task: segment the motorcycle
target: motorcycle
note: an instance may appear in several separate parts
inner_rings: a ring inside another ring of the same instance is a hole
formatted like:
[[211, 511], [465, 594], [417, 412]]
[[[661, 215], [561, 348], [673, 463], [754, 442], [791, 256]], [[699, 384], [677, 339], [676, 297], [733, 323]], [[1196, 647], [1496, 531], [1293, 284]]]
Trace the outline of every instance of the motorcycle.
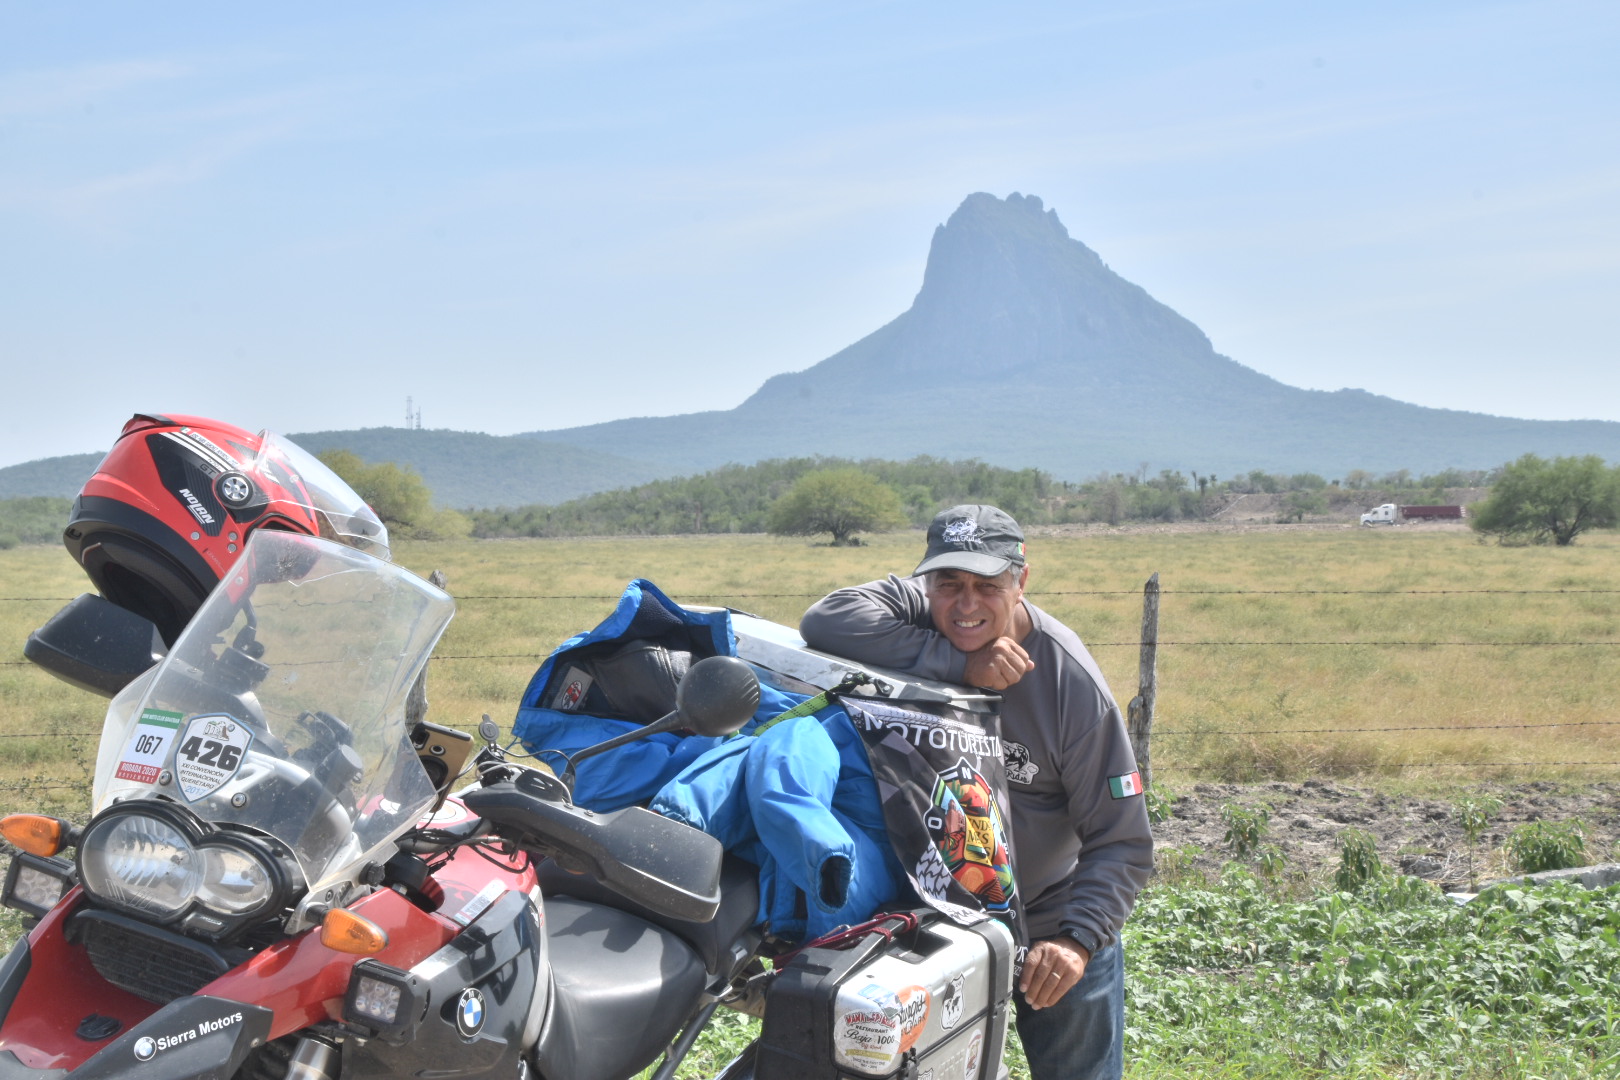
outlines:
[[[726, 1077], [917, 1074], [921, 1051], [939, 1049], [940, 1076], [994, 1076], [1004, 1032], [1010, 938], [997, 922], [969, 929], [905, 913], [767, 964], [754, 872], [706, 834], [638, 807], [600, 813], [574, 805], [566, 778], [512, 759], [486, 718], [481, 749], [465, 731], [406, 719], [406, 698], [454, 611], [451, 597], [400, 568], [316, 537], [261, 529], [164, 658], [118, 691], [109, 708], [98, 753], [90, 821], [82, 827], [40, 815], [11, 815], [0, 830], [17, 848], [0, 899], [34, 921], [0, 966], [0, 1080], [29, 1077], [297, 1080], [486, 1076], [592, 1080], [635, 1076], [663, 1057], [656, 1080], [668, 1080], [723, 1003], [766, 1014], [763, 1036], [726, 1069]], [[754, 668], [732, 657], [698, 661], [680, 682], [676, 711], [633, 734], [575, 753], [574, 762], [659, 731], [686, 729], [717, 737], [740, 729], [759, 703]]]

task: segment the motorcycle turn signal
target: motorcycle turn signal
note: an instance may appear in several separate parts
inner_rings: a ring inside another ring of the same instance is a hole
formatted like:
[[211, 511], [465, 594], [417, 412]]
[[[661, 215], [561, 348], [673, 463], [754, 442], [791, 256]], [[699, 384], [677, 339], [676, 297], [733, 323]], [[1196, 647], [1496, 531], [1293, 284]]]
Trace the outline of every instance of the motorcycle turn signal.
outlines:
[[374, 955], [388, 946], [388, 933], [371, 921], [353, 912], [340, 908], [334, 908], [326, 913], [322, 920], [320, 938], [323, 945], [336, 951], [354, 955]]
[[56, 855], [77, 840], [76, 831], [68, 823], [56, 818], [35, 814], [12, 814], [0, 819], [0, 836], [21, 850], [33, 854], [47, 857]]

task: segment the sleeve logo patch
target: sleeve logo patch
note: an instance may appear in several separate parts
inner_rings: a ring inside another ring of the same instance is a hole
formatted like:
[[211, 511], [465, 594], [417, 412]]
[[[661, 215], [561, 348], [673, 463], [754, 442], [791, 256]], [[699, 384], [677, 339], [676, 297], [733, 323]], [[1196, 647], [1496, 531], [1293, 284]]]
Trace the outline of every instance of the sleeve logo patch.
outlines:
[[1144, 791], [1139, 772], [1133, 772], [1127, 775], [1110, 777], [1108, 781], [1112, 798], [1121, 799], [1140, 794]]

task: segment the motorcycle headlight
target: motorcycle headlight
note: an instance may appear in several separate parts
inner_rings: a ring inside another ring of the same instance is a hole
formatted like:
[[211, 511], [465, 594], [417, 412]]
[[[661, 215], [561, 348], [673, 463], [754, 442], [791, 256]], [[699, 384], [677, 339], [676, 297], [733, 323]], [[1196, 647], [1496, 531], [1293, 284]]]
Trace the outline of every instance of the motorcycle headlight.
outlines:
[[287, 876], [273, 855], [248, 837], [209, 830], [187, 812], [165, 803], [141, 802], [116, 806], [86, 828], [78, 845], [79, 876], [85, 891], [102, 905], [168, 923], [198, 908], [186, 925], [209, 932], [204, 936], [220, 936], [245, 919], [279, 906], [288, 890]]
[[169, 919], [178, 915], [195, 900], [202, 880], [201, 859], [191, 838], [169, 822], [139, 813], [128, 813], [103, 820], [86, 831], [79, 846], [80, 876], [86, 890], [107, 904]]
[[275, 892], [275, 884], [269, 867], [250, 852], [222, 846], [205, 846], [201, 849], [202, 873], [197, 899], [206, 907], [226, 915], [247, 915], [262, 909]]

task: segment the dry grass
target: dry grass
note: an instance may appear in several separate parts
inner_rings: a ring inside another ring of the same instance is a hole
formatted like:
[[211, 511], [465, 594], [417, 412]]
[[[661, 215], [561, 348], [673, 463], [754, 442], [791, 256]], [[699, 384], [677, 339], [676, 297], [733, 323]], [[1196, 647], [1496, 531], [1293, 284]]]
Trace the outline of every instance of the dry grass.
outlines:
[[[1032, 539], [1032, 599], [1088, 640], [1122, 704], [1136, 692], [1142, 585], [1156, 571], [1164, 588], [1154, 766], [1159, 778], [1272, 779], [1357, 775], [1410, 783], [1496, 776], [1578, 779], [1614, 776], [1615, 768], [1557, 764], [1620, 761], [1620, 645], [1560, 645], [1553, 642], [1620, 642], [1620, 595], [1592, 591], [1620, 588], [1620, 535], [1597, 533], [1566, 549], [1507, 549], [1480, 544], [1461, 531], [1342, 530], [1309, 532], [1130, 534]], [[486, 711], [506, 725], [538, 660], [567, 635], [600, 622], [627, 580], [646, 576], [680, 601], [726, 604], [792, 625], [811, 600], [836, 586], [909, 569], [921, 550], [919, 533], [878, 536], [867, 547], [838, 549], [764, 536], [404, 543], [397, 557], [418, 573], [444, 569], [452, 592], [465, 598], [430, 667], [431, 716], [442, 723], [470, 726]], [[6, 807], [81, 804], [104, 703], [27, 666], [2, 666], [0, 675], [0, 773]], [[85, 588], [83, 576], [60, 549], [29, 547], [0, 552], [0, 596], [68, 598]], [[0, 601], [0, 660], [20, 661], [23, 639], [60, 604]], [[1437, 761], [1463, 767], [1404, 769]], [[493, 596], [548, 596], [556, 599], [480, 599]]]

